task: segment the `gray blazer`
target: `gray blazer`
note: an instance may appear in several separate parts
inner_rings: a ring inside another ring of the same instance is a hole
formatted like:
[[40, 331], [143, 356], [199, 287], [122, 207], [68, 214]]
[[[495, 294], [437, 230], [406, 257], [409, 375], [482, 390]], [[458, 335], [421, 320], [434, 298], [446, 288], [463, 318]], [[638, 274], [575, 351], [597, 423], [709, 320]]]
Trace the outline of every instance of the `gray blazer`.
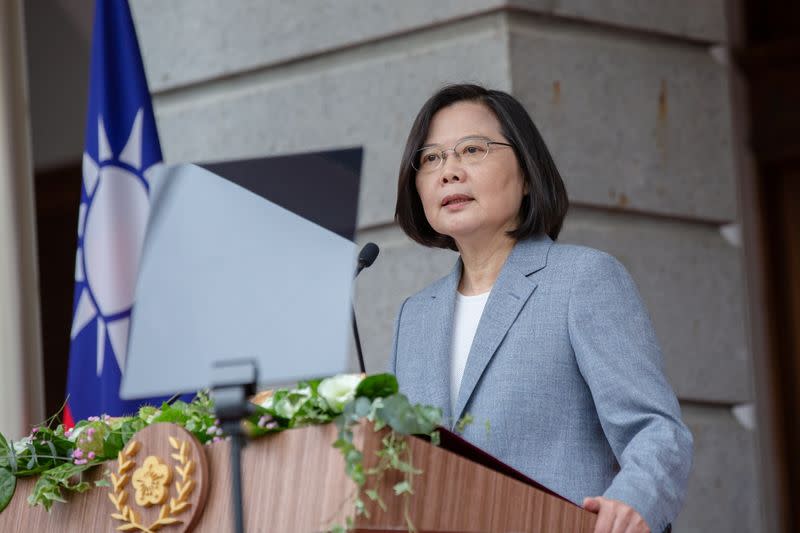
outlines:
[[439, 406], [451, 425], [468, 412], [475, 420], [463, 432], [466, 439], [580, 506], [584, 497], [601, 495], [628, 503], [642, 515], [654, 533], [662, 531], [676, 517], [682, 505], [692, 461], [693, 436], [681, 420], [679, 404], [662, 371], [662, 355], [647, 312], [634, 283], [624, 266], [609, 254], [587, 247], [554, 243], [547, 235], [518, 242], [502, 269], [488, 299], [469, 354], [455, 409], [450, 409], [450, 346], [455, 297], [462, 266], [460, 259], [450, 274], [404, 301], [397, 319], [391, 364], [402, 391], [413, 402]]

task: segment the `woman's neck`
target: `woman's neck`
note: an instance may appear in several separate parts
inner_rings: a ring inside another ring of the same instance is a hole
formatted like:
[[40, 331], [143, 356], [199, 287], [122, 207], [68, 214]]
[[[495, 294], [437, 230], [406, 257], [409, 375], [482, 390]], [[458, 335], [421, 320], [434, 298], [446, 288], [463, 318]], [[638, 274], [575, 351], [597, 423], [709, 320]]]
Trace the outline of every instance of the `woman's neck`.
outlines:
[[495, 239], [487, 243], [457, 243], [460, 252], [463, 265], [462, 273], [458, 288], [459, 292], [464, 295], [472, 295], [481, 294], [491, 290], [516, 241], [505, 236], [500, 239]]

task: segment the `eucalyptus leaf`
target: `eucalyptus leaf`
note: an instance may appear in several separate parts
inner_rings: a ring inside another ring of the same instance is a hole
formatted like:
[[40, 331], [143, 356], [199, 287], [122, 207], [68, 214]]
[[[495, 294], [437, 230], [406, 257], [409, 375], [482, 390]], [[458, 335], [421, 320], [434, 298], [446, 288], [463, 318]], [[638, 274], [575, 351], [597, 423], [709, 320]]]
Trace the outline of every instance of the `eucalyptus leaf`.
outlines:
[[26, 448], [30, 453], [31, 457], [26, 466], [28, 470], [33, 470], [36, 465], [37, 467], [38, 461], [38, 456], [36, 452], [35, 446], [30, 442], [26, 443]]
[[362, 418], [368, 416], [371, 410], [372, 402], [366, 397], [357, 397], [354, 403], [354, 412], [357, 417]]
[[11, 445], [7, 445], [6, 451], [6, 455], [8, 463], [9, 468], [12, 473], [16, 473], [18, 469], [18, 462], [16, 452], [14, 448], [13, 443], [9, 444]]
[[379, 415], [397, 432], [404, 435], [421, 434], [428, 434], [434, 430], [437, 424], [432, 420], [437, 418], [435, 408], [415, 409], [404, 395], [400, 394], [396, 394], [383, 399], [383, 406], [379, 411]]
[[16, 477], [8, 470], [4, 468], [0, 468], [0, 513], [9, 504], [15, 492], [16, 484]]

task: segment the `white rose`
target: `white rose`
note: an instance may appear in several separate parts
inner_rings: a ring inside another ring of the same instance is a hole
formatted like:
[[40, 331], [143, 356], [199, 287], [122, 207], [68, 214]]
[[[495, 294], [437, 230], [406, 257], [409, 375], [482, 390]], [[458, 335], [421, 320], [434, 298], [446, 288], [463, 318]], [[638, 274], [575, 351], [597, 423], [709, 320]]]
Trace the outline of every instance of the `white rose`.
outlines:
[[363, 378], [357, 374], [344, 374], [333, 377], [324, 379], [319, 385], [317, 390], [320, 396], [326, 401], [333, 411], [342, 412], [345, 404], [352, 400], [355, 396], [356, 389]]

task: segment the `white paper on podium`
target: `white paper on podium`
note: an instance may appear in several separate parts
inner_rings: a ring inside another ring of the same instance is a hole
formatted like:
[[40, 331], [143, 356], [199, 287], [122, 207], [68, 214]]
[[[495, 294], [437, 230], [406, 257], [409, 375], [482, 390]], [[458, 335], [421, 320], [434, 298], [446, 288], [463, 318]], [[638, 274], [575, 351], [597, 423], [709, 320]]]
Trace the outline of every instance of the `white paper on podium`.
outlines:
[[151, 211], [139, 271], [126, 364], [120, 394], [126, 399], [190, 392], [210, 386], [212, 362], [249, 358], [257, 360], [261, 387], [347, 371], [351, 289], [356, 250], [354, 243], [198, 166], [186, 164], [166, 168], [150, 187]]

